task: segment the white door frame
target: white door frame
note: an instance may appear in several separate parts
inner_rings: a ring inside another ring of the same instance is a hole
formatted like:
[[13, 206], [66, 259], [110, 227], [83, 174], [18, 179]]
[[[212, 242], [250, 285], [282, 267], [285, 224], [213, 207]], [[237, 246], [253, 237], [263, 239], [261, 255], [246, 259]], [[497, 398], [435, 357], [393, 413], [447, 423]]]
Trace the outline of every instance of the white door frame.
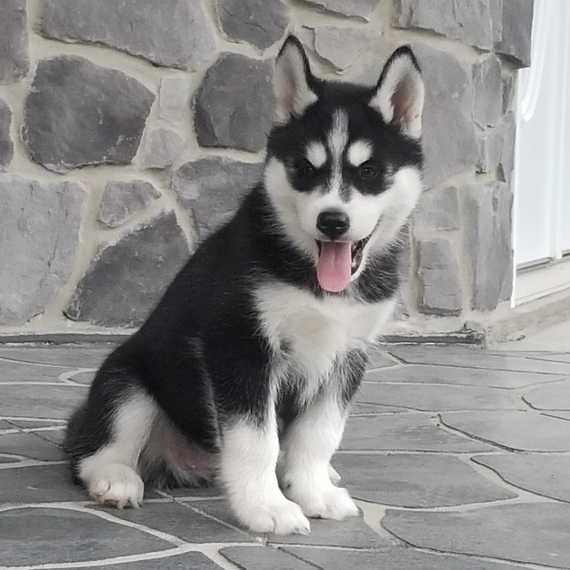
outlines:
[[[532, 68], [518, 71], [516, 100], [517, 134], [515, 149], [515, 167], [513, 175], [514, 199], [513, 219], [514, 273], [511, 307], [566, 289], [570, 287], [570, 258], [566, 255], [570, 249], [570, 35], [570, 0], [535, 0], [532, 40]], [[536, 200], [536, 219], [533, 215], [533, 200]], [[536, 242], [529, 238], [524, 236], [536, 236]], [[537, 175], [537, 171], [542, 165], [544, 170]], [[541, 160], [540, 153], [546, 151], [546, 155]], [[537, 160], [532, 161], [535, 151]], [[529, 232], [524, 235], [518, 232]]]

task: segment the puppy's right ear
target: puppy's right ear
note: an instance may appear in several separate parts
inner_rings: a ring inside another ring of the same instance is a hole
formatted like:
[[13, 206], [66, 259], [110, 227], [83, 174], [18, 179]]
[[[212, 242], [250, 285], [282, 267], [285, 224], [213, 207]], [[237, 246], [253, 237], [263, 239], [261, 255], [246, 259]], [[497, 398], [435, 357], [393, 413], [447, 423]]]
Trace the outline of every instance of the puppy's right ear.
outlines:
[[301, 116], [309, 105], [316, 101], [317, 96], [313, 88], [315, 84], [315, 79], [312, 74], [306, 54], [301, 44], [297, 38], [290, 35], [286, 40], [277, 57], [274, 76], [274, 89], [276, 105], [275, 119], [277, 123], [287, 123], [291, 118]]

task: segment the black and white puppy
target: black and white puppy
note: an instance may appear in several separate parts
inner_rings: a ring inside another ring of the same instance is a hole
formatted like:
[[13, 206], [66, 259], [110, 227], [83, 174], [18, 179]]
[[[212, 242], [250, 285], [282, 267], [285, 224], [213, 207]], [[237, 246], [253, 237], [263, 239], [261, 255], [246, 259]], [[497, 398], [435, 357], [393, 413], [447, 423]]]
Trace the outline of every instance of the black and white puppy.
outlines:
[[390, 57], [375, 88], [324, 81], [312, 75], [304, 50], [294, 37], [288, 37], [277, 58], [274, 81], [276, 104], [275, 123], [269, 136], [263, 181], [251, 190], [232, 219], [202, 243], [139, 331], [111, 354], [98, 371], [87, 400], [69, 421], [66, 444], [74, 475], [99, 503], [121, 507], [140, 505], [145, 484], [191, 484], [218, 476], [238, 520], [254, 532], [309, 533], [308, 517], [342, 519], [358, 512], [346, 489], [341, 488], [329, 463], [341, 440], [349, 406], [365, 370], [367, 346], [375, 342], [392, 309], [398, 284], [397, 260], [401, 230], [420, 196], [422, 155], [420, 141], [424, 88], [418, 65], [409, 47], [400, 47]]

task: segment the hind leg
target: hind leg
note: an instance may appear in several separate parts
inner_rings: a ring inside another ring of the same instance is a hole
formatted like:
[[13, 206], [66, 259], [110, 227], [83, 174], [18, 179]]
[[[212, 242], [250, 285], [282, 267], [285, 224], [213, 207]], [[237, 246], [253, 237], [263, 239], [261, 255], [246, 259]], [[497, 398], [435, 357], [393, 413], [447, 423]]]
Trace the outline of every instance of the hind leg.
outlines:
[[140, 455], [148, 440], [157, 412], [157, 407], [152, 399], [141, 391], [135, 391], [131, 395], [123, 397], [116, 407], [111, 424], [109, 441], [90, 456], [77, 460], [76, 474], [87, 489], [89, 493], [98, 503], [119, 508], [130, 507], [139, 507], [143, 500], [144, 484], [137, 469]]

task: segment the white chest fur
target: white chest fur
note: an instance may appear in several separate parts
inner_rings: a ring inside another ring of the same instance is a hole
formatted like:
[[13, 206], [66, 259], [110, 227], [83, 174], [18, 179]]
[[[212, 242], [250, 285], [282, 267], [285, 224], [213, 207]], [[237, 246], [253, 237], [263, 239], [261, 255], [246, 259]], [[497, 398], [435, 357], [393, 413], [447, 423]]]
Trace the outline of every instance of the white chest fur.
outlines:
[[345, 354], [352, 349], [363, 348], [376, 340], [384, 324], [393, 310], [394, 301], [386, 301], [374, 304], [366, 304], [331, 296], [324, 299], [318, 299], [310, 293], [285, 284], [272, 284], [261, 287], [256, 293], [263, 329], [273, 349], [278, 352], [286, 345], [289, 362], [309, 380], [318, 380], [330, 371], [337, 356]]

